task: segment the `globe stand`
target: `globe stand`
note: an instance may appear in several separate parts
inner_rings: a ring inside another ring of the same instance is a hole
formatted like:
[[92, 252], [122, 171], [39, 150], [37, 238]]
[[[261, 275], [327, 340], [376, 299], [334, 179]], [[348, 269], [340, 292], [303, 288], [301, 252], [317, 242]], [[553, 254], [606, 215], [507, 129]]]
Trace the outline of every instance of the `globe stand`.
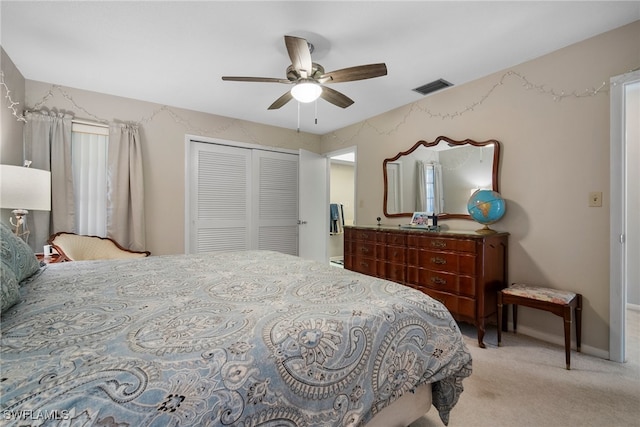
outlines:
[[484, 227], [480, 229], [476, 230], [476, 233], [485, 235], [494, 234], [498, 232], [496, 230], [490, 229], [488, 225], [484, 225]]

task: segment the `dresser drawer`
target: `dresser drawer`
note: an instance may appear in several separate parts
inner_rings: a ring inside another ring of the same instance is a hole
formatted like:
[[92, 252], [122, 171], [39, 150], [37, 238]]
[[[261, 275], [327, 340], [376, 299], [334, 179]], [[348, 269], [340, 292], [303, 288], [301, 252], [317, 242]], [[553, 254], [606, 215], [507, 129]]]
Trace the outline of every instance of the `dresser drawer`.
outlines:
[[448, 293], [430, 289], [420, 289], [428, 295], [444, 304], [454, 317], [461, 317], [469, 319], [475, 319], [476, 315], [476, 305], [474, 299], [467, 298], [454, 295]]
[[476, 257], [471, 254], [464, 254], [452, 252], [444, 252], [416, 249], [410, 247], [407, 251], [407, 260], [409, 265], [412, 265], [435, 270], [467, 275], [476, 276]]
[[404, 247], [394, 246], [381, 246], [380, 249], [384, 249], [384, 254], [380, 253], [378, 257], [384, 257], [386, 261], [401, 264], [405, 264], [406, 258], [406, 250]]
[[406, 246], [406, 235], [403, 233], [386, 233], [381, 233], [380, 240], [384, 243], [388, 245], [401, 246]]
[[355, 230], [352, 234], [352, 238], [356, 240], [362, 241], [366, 241], [370, 242], [375, 243], [378, 235], [383, 234], [381, 233], [376, 231], [368, 230]]
[[400, 283], [405, 283], [405, 268], [404, 264], [388, 263], [384, 263], [384, 273], [380, 275], [388, 280]]
[[458, 293], [458, 277], [453, 273], [449, 273], [439, 272], [414, 266], [409, 266], [407, 269], [407, 282], [428, 288], [446, 291], [452, 293]]
[[362, 257], [377, 258], [378, 246], [375, 242], [361, 241], [356, 242], [352, 243], [351, 249], [355, 257], [356, 256]]
[[476, 278], [468, 276], [458, 276], [458, 293], [461, 295], [470, 297], [474, 299], [477, 295]]
[[353, 257], [353, 262], [350, 269], [354, 271], [368, 275], [375, 276], [379, 276], [377, 262], [374, 258], [362, 256], [356, 253]]
[[476, 242], [473, 240], [442, 238], [431, 236], [412, 234], [407, 236], [407, 245], [410, 247], [414, 247], [426, 249], [463, 252], [472, 253], [476, 253]]

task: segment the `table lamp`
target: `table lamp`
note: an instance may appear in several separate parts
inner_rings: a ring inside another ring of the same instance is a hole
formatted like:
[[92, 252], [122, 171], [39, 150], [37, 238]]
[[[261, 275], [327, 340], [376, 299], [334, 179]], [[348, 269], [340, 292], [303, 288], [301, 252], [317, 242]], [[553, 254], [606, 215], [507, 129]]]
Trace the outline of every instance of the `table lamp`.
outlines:
[[[33, 168], [2, 164], [0, 167], [0, 208], [7, 209], [13, 209], [12, 212], [15, 218], [9, 219], [15, 234], [24, 240], [28, 241], [29, 232], [25, 216], [27, 215], [29, 210], [34, 210], [51, 211], [51, 172]], [[31, 162], [24, 162], [27, 165]]]

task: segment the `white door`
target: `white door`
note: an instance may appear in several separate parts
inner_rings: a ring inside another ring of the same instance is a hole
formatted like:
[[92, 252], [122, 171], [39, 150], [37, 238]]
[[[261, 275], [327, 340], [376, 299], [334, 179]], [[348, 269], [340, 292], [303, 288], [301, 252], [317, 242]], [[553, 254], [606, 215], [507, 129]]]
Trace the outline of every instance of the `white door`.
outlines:
[[253, 234], [257, 240], [256, 244], [257, 249], [272, 250], [292, 255], [298, 255], [298, 174], [298, 155], [271, 151], [253, 150], [253, 189], [254, 193]]
[[252, 196], [251, 192], [252, 172], [251, 150], [214, 144], [191, 142], [190, 159], [188, 174], [189, 178], [189, 237], [187, 253], [196, 253], [214, 251], [252, 249], [252, 231], [250, 226], [252, 213]]
[[299, 256], [306, 259], [317, 260], [323, 262], [328, 262], [329, 211], [329, 183], [328, 178], [329, 162], [326, 157], [301, 149], [299, 155]]

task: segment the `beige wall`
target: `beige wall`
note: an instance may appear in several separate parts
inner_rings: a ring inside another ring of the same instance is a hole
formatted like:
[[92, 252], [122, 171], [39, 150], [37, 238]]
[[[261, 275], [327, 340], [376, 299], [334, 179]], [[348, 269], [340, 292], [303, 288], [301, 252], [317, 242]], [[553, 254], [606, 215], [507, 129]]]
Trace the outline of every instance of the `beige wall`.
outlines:
[[233, 119], [130, 99], [27, 80], [26, 85], [26, 106], [31, 108], [45, 101], [41, 108], [62, 110], [72, 112], [76, 118], [95, 121], [97, 119], [139, 122], [143, 143], [144, 180], [145, 190], [146, 247], [153, 255], [184, 253], [185, 141], [185, 135], [195, 135], [289, 149], [303, 148], [315, 152], [319, 152], [319, 136]]
[[[24, 123], [18, 120], [13, 114], [13, 110], [9, 108], [11, 102], [18, 103], [14, 105], [17, 117], [21, 117], [23, 111], [25, 91], [25, 79], [2, 48], [0, 46], [0, 64], [4, 77], [4, 83], [9, 89], [9, 95], [11, 101], [7, 98], [7, 92], [3, 85], [0, 95], [2, 99], [0, 111], [0, 164], [19, 165], [23, 165], [23, 149], [22, 147]], [[0, 221], [8, 225], [12, 215], [10, 209], [2, 209], [0, 212]]]
[[[382, 216], [383, 191], [382, 161], [422, 139], [431, 140], [440, 135], [461, 139], [469, 138], [477, 140], [496, 139], [502, 143], [500, 189], [507, 202], [507, 214], [491, 228], [511, 232], [509, 254], [509, 279], [579, 292], [584, 296], [583, 346], [588, 352], [608, 356], [609, 317], [609, 79], [638, 67], [640, 63], [640, 21], [631, 24], [470, 83], [443, 90], [414, 103], [324, 136], [322, 140], [322, 152], [328, 152], [352, 145], [358, 146], [357, 191], [357, 224], [374, 224], [376, 216]], [[526, 309], [522, 310], [519, 328], [560, 343], [562, 322], [552, 314]], [[589, 191], [603, 191], [604, 204], [601, 208], [588, 207]], [[470, 221], [445, 221], [452, 228], [476, 229], [477, 225]], [[598, 89], [604, 82], [606, 86], [594, 96], [577, 97], [587, 90]], [[555, 100], [550, 90], [570, 95], [560, 100]], [[386, 219], [385, 223], [396, 224], [403, 220]]]
[[[22, 140], [23, 142], [23, 130], [24, 124], [13, 115], [12, 109], [8, 108], [11, 104], [7, 96], [6, 90], [3, 86], [0, 94], [2, 101], [0, 111], [0, 164], [22, 165], [23, 159]], [[23, 112], [25, 93], [25, 79], [5, 52], [4, 49], [0, 48], [0, 64], [4, 77], [4, 81], [10, 92], [9, 96], [14, 103], [19, 103], [13, 106], [18, 116], [21, 117]]]

